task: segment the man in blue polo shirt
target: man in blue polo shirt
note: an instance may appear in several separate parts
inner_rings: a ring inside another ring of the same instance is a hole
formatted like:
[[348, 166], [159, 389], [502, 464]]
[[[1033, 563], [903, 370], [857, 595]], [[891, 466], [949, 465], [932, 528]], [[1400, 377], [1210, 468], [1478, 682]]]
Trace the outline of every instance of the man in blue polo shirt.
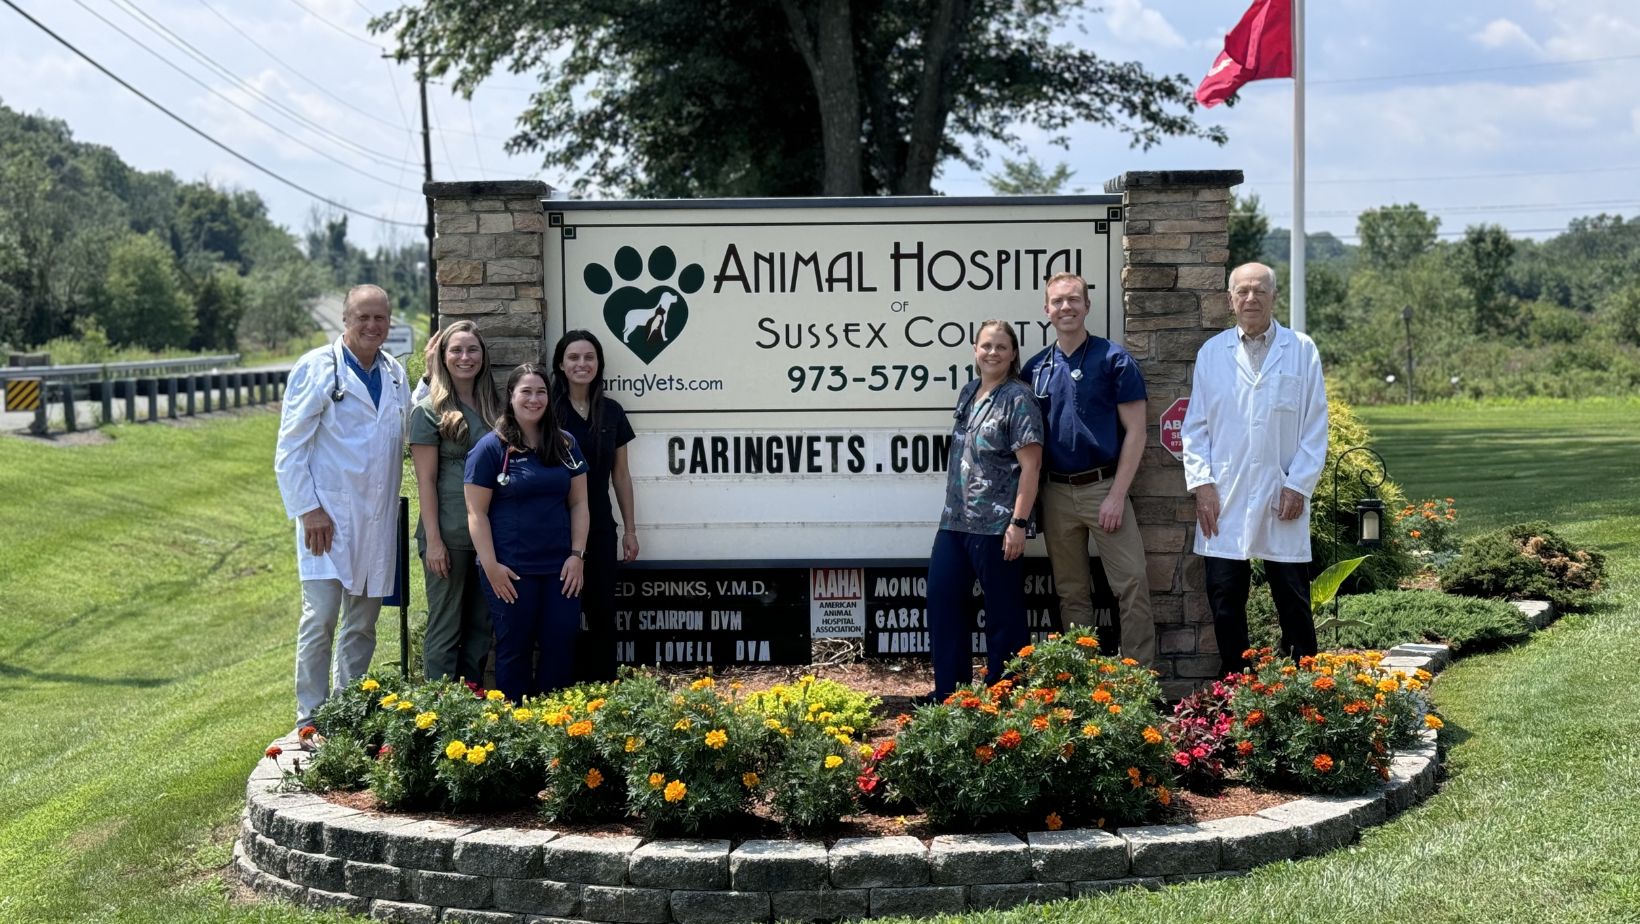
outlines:
[[1087, 551], [1090, 532], [1119, 606], [1122, 654], [1155, 668], [1157, 651], [1142, 538], [1128, 494], [1142, 456], [1145, 437], [1146, 386], [1137, 363], [1122, 346], [1088, 332], [1084, 323], [1090, 307], [1086, 282], [1076, 274], [1062, 273], [1050, 277], [1045, 288], [1045, 311], [1056, 332], [1056, 342], [1035, 355], [1021, 371], [1041, 402], [1046, 433], [1042, 499], [1044, 535], [1065, 627], [1092, 625], [1092, 584]]

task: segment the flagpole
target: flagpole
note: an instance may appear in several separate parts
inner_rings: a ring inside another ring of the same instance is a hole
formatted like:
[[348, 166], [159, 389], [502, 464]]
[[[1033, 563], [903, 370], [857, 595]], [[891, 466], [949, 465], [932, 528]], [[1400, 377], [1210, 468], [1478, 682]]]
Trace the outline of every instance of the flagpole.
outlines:
[[1290, 248], [1290, 324], [1293, 330], [1303, 333], [1306, 329], [1306, 304], [1305, 157], [1304, 33], [1304, 0], [1292, 0], [1292, 56], [1294, 83], [1293, 108], [1292, 229]]

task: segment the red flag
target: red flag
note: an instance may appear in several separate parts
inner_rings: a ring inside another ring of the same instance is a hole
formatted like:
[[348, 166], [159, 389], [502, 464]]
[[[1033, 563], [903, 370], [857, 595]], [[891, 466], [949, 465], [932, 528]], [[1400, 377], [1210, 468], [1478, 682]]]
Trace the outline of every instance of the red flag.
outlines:
[[1195, 97], [1204, 107], [1211, 107], [1231, 97], [1245, 84], [1254, 80], [1293, 76], [1292, 0], [1254, 0], [1253, 4], [1226, 37], [1224, 48], [1196, 90]]

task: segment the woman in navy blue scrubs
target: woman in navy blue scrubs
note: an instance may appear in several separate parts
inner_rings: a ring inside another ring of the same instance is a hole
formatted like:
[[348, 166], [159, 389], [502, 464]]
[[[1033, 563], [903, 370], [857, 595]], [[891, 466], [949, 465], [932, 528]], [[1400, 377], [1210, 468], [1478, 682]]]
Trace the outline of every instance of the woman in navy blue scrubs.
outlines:
[[[507, 380], [505, 404], [495, 430], [481, 439], [468, 456], [465, 471], [465, 494], [470, 535], [482, 570], [482, 582], [496, 639], [496, 686], [514, 702], [570, 685], [580, 621], [580, 595], [589, 522], [586, 465], [572, 436], [560, 429], [551, 406], [545, 371], [535, 363], [518, 366]], [[539, 645], [539, 657], [532, 672], [531, 662]]]

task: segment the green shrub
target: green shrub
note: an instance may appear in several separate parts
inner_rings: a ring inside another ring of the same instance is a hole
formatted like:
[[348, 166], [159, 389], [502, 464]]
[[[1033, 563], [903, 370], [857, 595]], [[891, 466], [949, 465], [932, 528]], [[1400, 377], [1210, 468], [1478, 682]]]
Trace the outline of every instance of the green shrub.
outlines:
[[1466, 540], [1459, 557], [1442, 576], [1442, 588], [1452, 594], [1509, 599], [1544, 599], [1563, 609], [1577, 609], [1587, 605], [1600, 589], [1604, 573], [1604, 556], [1597, 551], [1577, 549], [1542, 521], [1512, 525]]
[[1068, 821], [1143, 820], [1170, 801], [1173, 772], [1156, 705], [1159, 693], [1153, 674], [1130, 660], [1118, 661], [1098, 654], [1095, 635], [1083, 629], [1024, 648], [1007, 666], [1013, 679], [958, 688], [943, 704], [919, 708], [874, 769], [892, 789], [921, 808], [937, 826], [969, 825], [993, 819], [1040, 818], [1050, 829]]
[[[1333, 495], [1334, 473], [1344, 453], [1352, 448], [1372, 445], [1371, 433], [1346, 402], [1336, 399], [1329, 402], [1328, 459], [1311, 500], [1311, 540], [1312, 560], [1322, 565], [1356, 556], [1358, 501], [1371, 494], [1382, 500], [1386, 513], [1399, 510], [1407, 504], [1403, 490], [1393, 479], [1386, 476], [1382, 483], [1370, 489], [1361, 481], [1364, 474], [1371, 480], [1382, 474], [1370, 452], [1359, 452], [1342, 459], [1342, 468], [1337, 470], [1337, 499]], [[1392, 588], [1417, 569], [1417, 562], [1384, 521], [1384, 545], [1356, 570], [1345, 588], [1353, 593]]]
[[757, 771], [757, 761], [767, 747], [767, 730], [756, 715], [736, 704], [732, 690], [721, 690], [712, 677], [704, 677], [668, 695], [633, 697], [610, 728], [625, 738], [636, 738], [639, 746], [631, 752], [622, 751], [628, 809], [643, 820], [652, 831], [696, 831], [740, 813], [749, 801], [745, 774]]
[[766, 794], [775, 816], [790, 830], [804, 832], [821, 830], [857, 810], [863, 745], [855, 738], [869, 728], [879, 701], [836, 682], [805, 676], [794, 684], [783, 684], [747, 697], [747, 710], [762, 718], [769, 735], [763, 775], [752, 774], [742, 777], [747, 789]]
[[[1295, 661], [1273, 657], [1270, 649], [1261, 649], [1253, 670], [1239, 677], [1230, 705], [1235, 717], [1236, 752], [1243, 777], [1255, 783], [1322, 793], [1361, 793], [1388, 775], [1393, 749], [1410, 744], [1426, 720], [1427, 700], [1423, 691], [1431, 675], [1422, 670], [1410, 674], [1379, 669], [1380, 652], [1340, 655], [1324, 654]], [[1429, 720], [1430, 727], [1439, 727], [1439, 720]]]
[[836, 681], [805, 676], [795, 684], [779, 684], [765, 691], [753, 692], [746, 700], [746, 705], [766, 718], [782, 718], [787, 714], [790, 704], [800, 700], [806, 712], [829, 713], [826, 724], [847, 725], [864, 731], [875, 723], [881, 699], [854, 690]]
[[303, 767], [300, 777], [302, 787], [315, 792], [358, 790], [365, 785], [374, 761], [365, 744], [349, 732], [341, 732], [324, 740]]
[[1501, 601], [1459, 596], [1431, 590], [1395, 590], [1345, 597], [1341, 601], [1341, 618], [1365, 624], [1340, 627], [1335, 644], [1332, 631], [1327, 631], [1324, 642], [1346, 648], [1384, 648], [1407, 642], [1430, 642], [1447, 644], [1455, 650], [1515, 641], [1527, 637], [1532, 630], [1522, 613], [1514, 607]]
[[549, 821], [617, 817], [624, 812], [626, 795], [625, 778], [620, 768], [623, 755], [635, 753], [643, 746], [640, 738], [626, 735], [628, 708], [609, 708], [610, 698], [617, 690], [629, 696], [640, 688], [647, 697], [662, 692], [649, 675], [631, 674], [612, 684], [593, 684], [570, 688], [529, 704], [533, 707], [515, 711], [515, 717], [527, 722], [536, 721], [541, 727], [537, 747], [544, 773], [541, 812]]

